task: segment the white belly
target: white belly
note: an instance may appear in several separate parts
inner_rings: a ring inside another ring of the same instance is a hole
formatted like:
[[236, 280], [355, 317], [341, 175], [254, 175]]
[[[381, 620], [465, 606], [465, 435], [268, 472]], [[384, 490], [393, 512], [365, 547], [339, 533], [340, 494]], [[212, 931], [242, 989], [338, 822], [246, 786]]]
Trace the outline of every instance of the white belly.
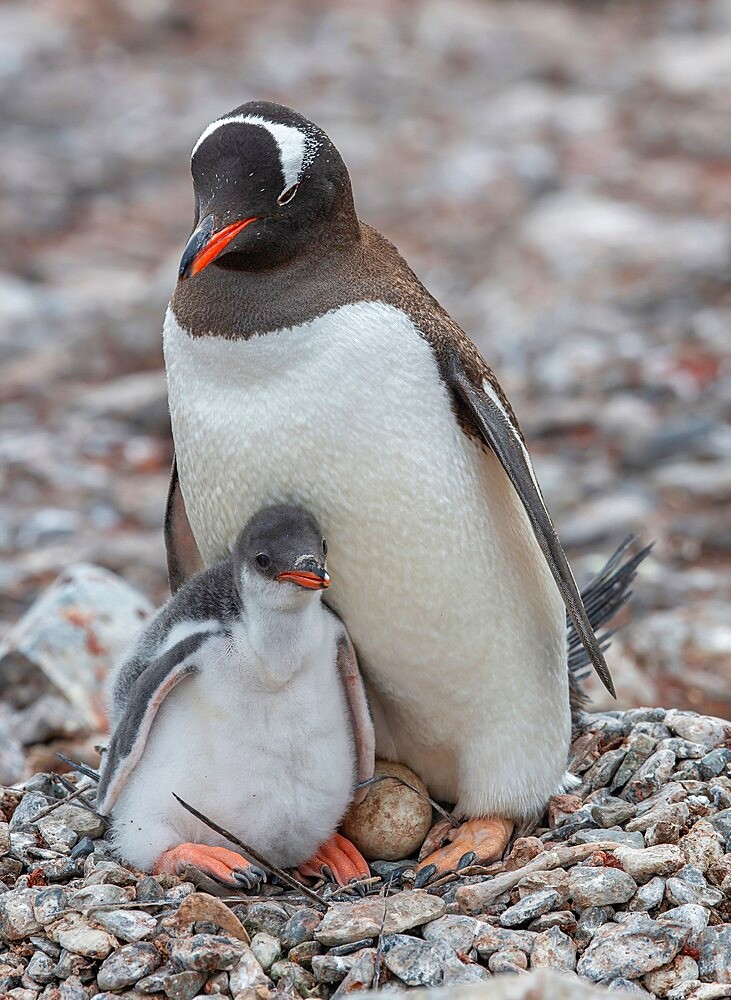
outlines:
[[335, 666], [335, 625], [328, 614], [326, 635], [299, 672], [283, 689], [267, 690], [246, 666], [253, 655], [241, 628], [233, 654], [227, 638], [216, 636], [200, 647], [202, 672], [181, 682], [165, 699], [153, 722], [143, 756], [123, 788], [113, 810], [117, 846], [123, 857], [148, 870], [163, 851], [177, 843], [194, 842], [233, 847], [184, 810], [172, 797], [175, 793], [278, 865], [289, 866], [305, 862], [335, 830], [351, 799], [355, 769], [352, 734], [347, 708]]
[[169, 309], [164, 334], [171, 414], [181, 486], [193, 530], [206, 563], [224, 555], [245, 521], [265, 503], [292, 501], [306, 505], [319, 517], [328, 538], [332, 584], [327, 598], [346, 623], [370, 685], [385, 711], [376, 721], [379, 751], [411, 764], [440, 796], [453, 800], [473, 815], [495, 810], [518, 815], [541, 807], [563, 780], [570, 729], [563, 605], [516, 495], [495, 458], [460, 431], [430, 348], [404, 313], [381, 303], [356, 303], [298, 327], [245, 340], [188, 337]]

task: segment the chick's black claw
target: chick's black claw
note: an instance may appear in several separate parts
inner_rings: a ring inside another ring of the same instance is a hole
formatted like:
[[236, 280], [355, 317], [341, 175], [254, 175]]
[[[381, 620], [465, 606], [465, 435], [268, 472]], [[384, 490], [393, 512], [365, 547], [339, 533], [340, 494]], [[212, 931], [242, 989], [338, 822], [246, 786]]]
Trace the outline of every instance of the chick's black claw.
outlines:
[[368, 887], [362, 884], [358, 884], [358, 879], [354, 878], [349, 881], [349, 885], [354, 888], [361, 897], [366, 897]]
[[233, 873], [234, 877], [239, 884], [248, 889], [257, 889], [266, 879], [266, 873], [261, 869], [253, 865], [243, 869], [235, 869]]
[[417, 888], [423, 888], [431, 879], [437, 871], [436, 865], [430, 864], [420, 870], [415, 876], [414, 885]]
[[333, 873], [331, 869], [327, 864], [323, 864], [320, 869], [322, 876], [326, 879], [331, 882], [335, 882], [336, 881]]
[[458, 862], [456, 870], [459, 871], [471, 865], [475, 862], [477, 856], [474, 851], [469, 851], [462, 856]]

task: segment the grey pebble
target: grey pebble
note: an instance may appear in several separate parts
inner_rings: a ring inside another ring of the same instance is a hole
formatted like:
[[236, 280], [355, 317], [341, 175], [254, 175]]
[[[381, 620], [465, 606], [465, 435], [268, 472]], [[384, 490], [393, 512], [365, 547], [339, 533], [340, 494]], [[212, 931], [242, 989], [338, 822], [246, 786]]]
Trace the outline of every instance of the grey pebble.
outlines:
[[535, 892], [523, 897], [520, 901], [503, 912], [500, 916], [500, 923], [502, 927], [509, 928], [519, 927], [550, 911], [561, 903], [561, 895], [554, 889], [550, 888]]
[[144, 943], [126, 944], [111, 954], [101, 965], [97, 973], [97, 983], [101, 990], [117, 990], [135, 983], [140, 979], [154, 971], [161, 962], [161, 956], [152, 944]]
[[578, 963], [578, 973], [594, 983], [612, 977], [620, 968], [627, 978], [635, 979], [670, 962], [680, 950], [688, 936], [688, 930], [678, 925], [659, 923], [642, 914], [631, 914], [633, 919], [621, 924], [607, 924], [597, 932]]
[[281, 929], [289, 921], [289, 915], [285, 909], [278, 904], [258, 902], [250, 905], [242, 921], [247, 930], [252, 936], [262, 931], [275, 936], [279, 936]]
[[473, 945], [481, 958], [487, 958], [495, 952], [516, 947], [528, 955], [532, 950], [537, 934], [526, 930], [511, 930], [504, 928], [485, 925], [485, 929], [479, 934]]
[[382, 938], [382, 951], [384, 962], [390, 971], [409, 986], [435, 986], [440, 984], [443, 978], [442, 966], [428, 942], [410, 935], [396, 934]]
[[66, 892], [62, 888], [55, 886], [38, 890], [33, 901], [34, 916], [40, 925], [46, 925], [59, 918], [69, 905], [69, 898]]
[[504, 974], [518, 974], [526, 970], [528, 966], [528, 960], [525, 953], [521, 949], [508, 947], [491, 955], [488, 961], [488, 968], [493, 975]]
[[535, 940], [531, 955], [531, 968], [546, 967], [564, 971], [573, 972], [576, 967], [576, 945], [572, 939], [558, 928], [554, 927], [539, 934]]
[[648, 911], [660, 905], [664, 897], [665, 889], [665, 880], [656, 875], [643, 885], [639, 887], [635, 896], [629, 903], [630, 909], [634, 911]]
[[206, 973], [189, 970], [178, 973], [174, 973], [165, 978], [163, 989], [166, 995], [172, 1000], [192, 1000], [196, 996], [208, 977]]
[[27, 974], [38, 983], [45, 984], [50, 983], [55, 977], [56, 961], [43, 952], [39, 950], [32, 955], [27, 967]]
[[262, 931], [254, 935], [251, 941], [250, 948], [262, 968], [265, 972], [269, 970], [273, 964], [279, 960], [282, 956], [282, 947], [279, 938]]
[[448, 914], [433, 921], [425, 926], [423, 930], [423, 937], [427, 942], [444, 944], [456, 951], [467, 953], [472, 949], [475, 939], [484, 927], [484, 923], [472, 917]]
[[271, 968], [270, 974], [273, 981], [277, 984], [278, 988], [288, 994], [297, 993], [305, 997], [316, 987], [316, 980], [311, 973], [296, 963], [286, 960], [277, 961]]
[[242, 945], [234, 963], [229, 970], [229, 979], [231, 992], [235, 996], [242, 991], [260, 986], [268, 987], [271, 982], [259, 964], [250, 948]]
[[151, 937], [157, 928], [157, 921], [155, 917], [142, 911], [129, 909], [125, 910], [95, 910], [92, 915], [93, 922], [101, 926], [122, 941], [133, 943]]
[[152, 876], [143, 876], [136, 885], [135, 896], [136, 901], [147, 903], [161, 901], [164, 897], [164, 893], [158, 881]]
[[613, 868], [575, 866], [569, 875], [569, 892], [576, 906], [581, 908], [586, 907], [614, 905], [627, 902], [636, 892], [637, 884], [626, 872]]
[[580, 946], [586, 946], [592, 939], [599, 928], [611, 920], [614, 912], [610, 907], [600, 906], [590, 906], [582, 912], [579, 918], [575, 935], [575, 939]]
[[49, 796], [38, 791], [27, 791], [10, 819], [9, 828], [11, 832], [26, 831], [33, 828], [39, 815], [53, 803]]
[[310, 907], [306, 907], [299, 910], [285, 921], [280, 927], [278, 935], [282, 948], [286, 952], [302, 942], [314, 939], [314, 932], [322, 920], [322, 912]]
[[191, 937], [172, 940], [170, 947], [170, 962], [176, 971], [214, 971], [232, 969], [240, 957], [244, 947], [241, 942], [223, 936], [207, 934], [196, 934]]
[[570, 839], [570, 844], [580, 844], [604, 841], [637, 848], [645, 848], [645, 841], [641, 832], [627, 832], [621, 829], [606, 828], [599, 830], [585, 830], [575, 833]]
[[716, 927], [709, 927], [704, 930], [701, 937], [699, 965], [700, 975], [702, 979], [731, 984], [731, 923]]
[[40, 924], [34, 912], [34, 902], [39, 890], [31, 888], [10, 890], [0, 895], [0, 940], [13, 941], [20, 940], [40, 930]]
[[611, 783], [612, 790], [621, 788], [635, 775], [638, 770], [651, 756], [655, 751], [658, 741], [653, 737], [643, 732], [634, 731], [628, 735], [625, 746], [625, 756]]

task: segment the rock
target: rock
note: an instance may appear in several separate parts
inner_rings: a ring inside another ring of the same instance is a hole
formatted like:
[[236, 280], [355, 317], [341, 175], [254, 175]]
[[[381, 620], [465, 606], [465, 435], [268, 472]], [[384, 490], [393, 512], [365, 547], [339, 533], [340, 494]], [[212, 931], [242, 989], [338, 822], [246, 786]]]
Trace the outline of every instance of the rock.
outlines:
[[677, 955], [668, 965], [648, 973], [643, 978], [643, 983], [650, 992], [660, 997], [666, 997], [673, 988], [686, 981], [697, 981], [699, 972], [698, 965], [694, 959], [686, 955]]
[[528, 925], [528, 930], [540, 933], [550, 929], [556, 927], [568, 934], [573, 935], [577, 928], [577, 919], [571, 910], [561, 910], [538, 917]]
[[492, 954], [488, 961], [488, 968], [493, 975], [519, 973], [527, 969], [528, 964], [528, 960], [524, 952], [517, 948], [506, 948]]
[[314, 934], [316, 940], [327, 946], [343, 944], [378, 935], [381, 931], [385, 934], [399, 933], [424, 924], [443, 915], [446, 908], [444, 901], [421, 890], [413, 890], [408, 893], [398, 894], [384, 900], [379, 898], [367, 899], [350, 904], [333, 904], [326, 913]]
[[106, 932], [91, 926], [87, 921], [75, 914], [60, 918], [60, 920], [47, 928], [47, 933], [49, 937], [70, 952], [89, 958], [102, 959], [106, 958], [116, 945], [115, 939]]
[[273, 964], [281, 958], [282, 954], [282, 947], [278, 938], [264, 932], [259, 932], [252, 938], [250, 946], [252, 952], [260, 965], [265, 972], [269, 970]]
[[729, 764], [731, 760], [731, 751], [724, 747], [720, 747], [705, 755], [699, 762], [698, 766], [701, 778], [707, 780], [722, 774]]
[[93, 907], [118, 904], [128, 902], [129, 898], [124, 888], [111, 884], [98, 884], [85, 886], [71, 893], [69, 897], [69, 904], [74, 908], [85, 911]]
[[578, 973], [594, 983], [612, 977], [619, 968], [627, 978], [636, 979], [671, 962], [679, 952], [688, 935], [688, 930], [677, 925], [659, 923], [642, 914], [634, 914], [635, 919], [631, 925], [606, 925], [597, 932], [578, 963]]
[[15, 941], [20, 940], [40, 930], [41, 925], [37, 919], [34, 910], [34, 902], [39, 890], [32, 888], [28, 889], [15, 889], [0, 894], [0, 940]]
[[304, 907], [291, 916], [280, 928], [278, 935], [283, 951], [287, 952], [292, 948], [306, 941], [313, 940], [315, 931], [322, 920], [323, 915], [321, 911], [311, 908]]
[[38, 831], [49, 848], [68, 854], [78, 840], [78, 834], [59, 819], [53, 813], [37, 821]]
[[375, 973], [375, 949], [365, 949], [360, 954], [338, 988], [333, 994], [332, 999], [341, 998], [355, 992], [359, 992], [369, 989], [372, 985]]
[[33, 901], [34, 916], [40, 925], [45, 926], [60, 917], [67, 908], [69, 904], [67, 893], [59, 887], [49, 887], [38, 891]]
[[668, 1000], [718, 1000], [724, 998], [731, 997], [731, 984], [711, 983], [702, 983], [698, 980], [691, 980], [680, 983], [668, 993]]
[[729, 736], [731, 729], [730, 724], [724, 720], [699, 715], [695, 713], [672, 710], [666, 714], [665, 724], [677, 735], [691, 742], [702, 744], [710, 751], [720, 744]]
[[134, 910], [95, 910], [91, 916], [93, 922], [109, 932], [122, 941], [133, 943], [150, 937], [156, 931], [157, 921], [155, 917], [142, 911]]
[[727, 808], [720, 811], [710, 818], [711, 824], [725, 842], [726, 852], [731, 854], [731, 808]]
[[23, 796], [10, 821], [9, 827], [11, 831], [29, 830], [33, 828], [38, 815], [47, 809], [52, 803], [46, 795], [35, 791], [29, 791]]
[[138, 881], [135, 892], [135, 901], [145, 903], [156, 902], [163, 899], [164, 893], [158, 881], [152, 876], [145, 876]]
[[97, 983], [100, 989], [107, 990], [116, 990], [134, 984], [140, 979], [150, 974], [161, 963], [161, 958], [158, 952], [152, 944], [140, 943], [124, 945], [108, 957], [102, 964], [97, 973]]
[[166, 995], [171, 1000], [193, 1000], [198, 994], [208, 977], [205, 973], [189, 970], [167, 976], [164, 982], [163, 988]]
[[547, 889], [532, 893], [524, 897], [516, 904], [510, 907], [500, 915], [500, 925], [508, 928], [518, 927], [555, 908], [561, 901], [561, 895], [554, 889]]
[[576, 866], [571, 871], [569, 879], [569, 892], [576, 906], [582, 907], [613, 905], [627, 902], [636, 892], [637, 884], [626, 872], [613, 868], [601, 868]]
[[700, 977], [704, 979], [727, 984], [731, 984], [731, 923], [717, 927], [708, 927], [703, 932], [701, 938], [699, 963]]
[[616, 773], [612, 782], [612, 789], [618, 789], [624, 786], [641, 766], [646, 762], [655, 751], [658, 741], [644, 732], [632, 731], [625, 742], [626, 752], [620, 768]]
[[673, 874], [683, 867], [686, 862], [683, 852], [678, 846], [666, 844], [642, 849], [620, 847], [614, 852], [627, 874], [641, 884], [654, 876], [664, 876]]
[[106, 721], [104, 681], [111, 667], [126, 650], [132, 637], [152, 612], [152, 607], [145, 597], [116, 575], [98, 566], [79, 564], [66, 569], [9, 631], [0, 645], [0, 674], [21, 666], [27, 670], [38, 669], [46, 676], [52, 688], [68, 699], [90, 729], [103, 729]]
[[274, 903], [254, 903], [249, 907], [242, 921], [246, 929], [253, 937], [256, 933], [264, 932], [278, 937], [281, 928], [287, 923], [289, 916], [286, 910]]
[[423, 929], [423, 938], [430, 943], [439, 943], [445, 945], [455, 951], [467, 953], [471, 950], [478, 935], [485, 927], [484, 923], [472, 917], [448, 914], [429, 923]]
[[386, 966], [390, 971], [409, 986], [434, 986], [439, 984], [443, 977], [442, 966], [429, 944], [421, 939], [402, 934], [386, 935], [382, 941], [382, 952]]
[[358, 960], [363, 950], [361, 949], [353, 954], [346, 956], [336, 956], [331, 954], [317, 955], [312, 958], [312, 969], [317, 982], [332, 984], [340, 983]]
[[629, 833], [620, 829], [602, 829], [600, 830], [585, 830], [575, 833], [570, 839], [570, 843], [610, 842], [623, 846], [642, 849], [646, 846], [641, 832]]
[[231, 992], [233, 996], [245, 990], [254, 989], [258, 986], [270, 986], [269, 978], [257, 961], [252, 949], [243, 945], [240, 950], [233, 965], [230, 967], [228, 975]]
[[[686, 878], [678, 877], [668, 878], [666, 885], [666, 896], [669, 902], [676, 906], [687, 904], [695, 904], [712, 907], [717, 906], [724, 901], [725, 895], [722, 891], [707, 885], [703, 879], [703, 884], [699, 884]], [[681, 873], [686, 870], [682, 868]]]
[[56, 820], [72, 830], [80, 837], [88, 836], [92, 839], [99, 837], [103, 834], [106, 828], [105, 822], [98, 815], [83, 807], [72, 803], [60, 805], [52, 814]]
[[41, 951], [36, 951], [32, 956], [26, 970], [28, 975], [36, 982], [42, 984], [46, 984], [52, 982], [55, 976], [56, 961]]
[[562, 971], [574, 972], [576, 965], [576, 946], [570, 937], [557, 928], [552, 928], [540, 934], [536, 937], [531, 954], [531, 968], [546, 967]]
[[86, 885], [105, 884], [111, 884], [119, 886], [128, 886], [136, 884], [136, 878], [130, 870], [113, 861], [100, 860], [93, 863], [93, 866], [89, 872], [90, 863], [87, 863], [85, 881]]
[[634, 911], [646, 911], [654, 908], [660, 905], [664, 897], [665, 889], [665, 882], [662, 878], [655, 876], [643, 885], [640, 886], [635, 896], [630, 903], [630, 909]]
[[474, 945], [480, 957], [484, 959], [489, 958], [493, 953], [517, 948], [529, 955], [532, 950], [537, 934], [533, 932], [524, 930], [520, 931], [485, 925], [484, 929], [476, 938]]
[[303, 942], [289, 950], [288, 956], [289, 960], [299, 964], [309, 966], [314, 957], [323, 953], [324, 949], [322, 945], [314, 941]]
[[247, 946], [238, 941], [222, 936], [206, 934], [197, 934], [191, 937], [172, 940], [170, 947], [170, 962], [176, 972], [189, 971], [206, 971], [231, 970], [239, 962]]
[[644, 811], [638, 810], [636, 817], [628, 821], [625, 828], [630, 831], [646, 831], [651, 827], [661, 822], [671, 823], [677, 827], [678, 831], [682, 830], [689, 821], [689, 808], [686, 802], [675, 802], [659, 801], [655, 803], [648, 799], [649, 809]]
[[426, 796], [428, 791], [420, 778], [404, 765], [378, 760], [375, 764], [374, 776], [394, 774], [394, 780], [382, 780], [370, 787], [363, 802], [351, 806], [340, 825], [343, 835], [350, 839], [367, 859], [393, 861], [414, 856], [421, 846], [432, 824], [432, 807]]
[[591, 811], [593, 817], [602, 828], [609, 829], [624, 823], [635, 815], [637, 807], [634, 803], [630, 803], [618, 798], [612, 797], [607, 800], [592, 806]]
[[316, 988], [316, 982], [314, 976], [302, 967], [293, 962], [284, 960], [276, 962], [271, 969], [271, 977], [281, 990], [288, 994], [298, 993], [302, 996], [307, 996]]
[[673, 772], [676, 762], [674, 753], [669, 750], [659, 750], [654, 753], [640, 766], [627, 784], [625, 793], [630, 801], [641, 801], [647, 798], [668, 781]]
[[710, 915], [708, 908], [695, 904], [686, 904], [666, 910], [657, 917], [658, 921], [676, 923], [690, 931], [688, 942], [692, 947], [698, 947], [704, 931], [708, 924]]
[[692, 828], [679, 842], [679, 846], [687, 863], [694, 866], [704, 873], [712, 866], [720, 861], [724, 853], [719, 834], [711, 822], [700, 818]]

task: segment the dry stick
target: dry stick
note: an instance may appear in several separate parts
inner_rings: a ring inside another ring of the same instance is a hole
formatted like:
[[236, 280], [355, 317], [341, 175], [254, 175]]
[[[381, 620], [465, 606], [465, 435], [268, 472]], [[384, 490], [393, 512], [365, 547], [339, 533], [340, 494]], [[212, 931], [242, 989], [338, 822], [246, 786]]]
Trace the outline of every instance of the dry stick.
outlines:
[[396, 780], [407, 787], [432, 805], [435, 810], [454, 827], [458, 827], [461, 825], [454, 815], [444, 808], [427, 794], [426, 794], [401, 777], [393, 774], [383, 774], [385, 775], [375, 776], [361, 782], [356, 785], [357, 790], [388, 779]]
[[597, 851], [615, 851], [618, 845], [614, 842], [600, 841], [594, 843], [571, 846], [562, 846], [538, 855], [521, 868], [500, 874], [485, 882], [460, 887], [456, 891], [456, 901], [464, 912], [479, 912], [484, 906], [494, 902], [504, 893], [511, 890], [527, 875], [539, 871], [551, 870], [562, 867], [570, 867], [584, 860]]
[[[78, 789], [62, 775], [57, 773], [54, 778], [63, 785], [65, 789], [72, 794], [78, 793], [78, 800], [86, 809], [90, 811], [104, 822], [108, 823], [107, 819], [98, 812], [93, 804], [85, 797], [83, 793], [89, 790], [88, 786], [82, 789]], [[68, 797], [63, 802], [68, 801]]]
[[320, 907], [327, 909], [327, 905], [323, 899], [287, 872], [273, 864], [256, 851], [244, 843], [234, 835], [210, 819], [173, 792], [174, 798], [189, 812], [210, 828], [240, 848], [245, 854], [249, 855], [259, 864], [282, 881], [291, 888], [304, 894]]
[[64, 805], [82, 795], [87, 789], [83, 787], [68, 795], [63, 799], [57, 800], [48, 806], [35, 816], [33, 821], [35, 822], [45, 817], [63, 805]]

